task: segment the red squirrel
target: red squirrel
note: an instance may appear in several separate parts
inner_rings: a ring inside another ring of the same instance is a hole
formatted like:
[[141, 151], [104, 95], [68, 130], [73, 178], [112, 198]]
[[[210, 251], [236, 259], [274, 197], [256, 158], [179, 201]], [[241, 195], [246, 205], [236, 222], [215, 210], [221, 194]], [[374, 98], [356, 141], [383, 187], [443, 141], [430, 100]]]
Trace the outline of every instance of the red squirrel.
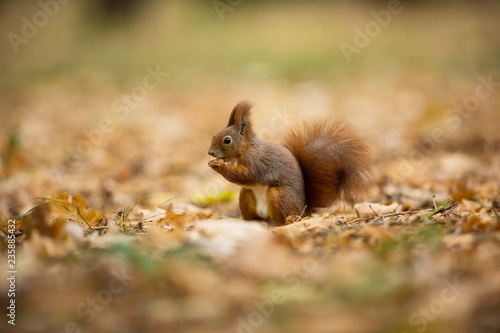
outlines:
[[227, 126], [214, 136], [208, 154], [216, 158], [209, 162], [209, 166], [229, 181], [242, 187], [239, 198], [241, 214], [245, 220], [266, 220], [275, 225], [285, 224], [287, 216], [295, 216], [313, 212], [317, 209], [331, 206], [335, 201], [343, 201], [353, 204], [361, 199], [366, 192], [371, 182], [371, 159], [368, 147], [364, 142], [347, 124], [332, 120], [323, 120], [304, 124], [287, 135], [282, 145], [260, 141], [253, 130], [251, 119], [251, 105], [246, 102], [240, 102], [232, 111]]

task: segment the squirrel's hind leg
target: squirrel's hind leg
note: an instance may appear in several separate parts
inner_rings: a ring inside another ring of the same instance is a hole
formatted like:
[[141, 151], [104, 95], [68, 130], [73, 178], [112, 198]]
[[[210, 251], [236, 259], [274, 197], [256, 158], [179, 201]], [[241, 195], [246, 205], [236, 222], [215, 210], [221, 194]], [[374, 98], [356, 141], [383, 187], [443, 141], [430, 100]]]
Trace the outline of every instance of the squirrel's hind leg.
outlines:
[[282, 188], [272, 187], [268, 189], [267, 195], [269, 215], [272, 223], [276, 226], [282, 225], [286, 223], [286, 217], [294, 215], [301, 215], [303, 209], [305, 205], [304, 200], [291, 190], [286, 190]]

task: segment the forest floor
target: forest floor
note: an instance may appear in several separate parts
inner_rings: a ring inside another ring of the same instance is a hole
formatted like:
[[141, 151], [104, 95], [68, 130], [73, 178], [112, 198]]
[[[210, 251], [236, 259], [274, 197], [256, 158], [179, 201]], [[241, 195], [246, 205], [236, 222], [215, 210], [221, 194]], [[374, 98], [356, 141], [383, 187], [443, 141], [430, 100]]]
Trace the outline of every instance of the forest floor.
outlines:
[[[0, 229], [2, 281], [0, 300], [3, 309], [14, 304], [0, 322], [1, 332], [496, 332], [500, 331], [500, 111], [497, 19], [492, 8], [476, 8], [465, 16], [462, 6], [433, 10], [418, 8], [392, 23], [348, 66], [339, 50], [339, 41], [352, 41], [353, 27], [373, 19], [367, 6], [334, 8], [342, 21], [330, 22], [331, 8], [325, 3], [308, 13], [296, 2], [283, 12], [269, 4], [235, 8], [223, 22], [213, 13], [212, 22], [191, 6], [173, 0], [166, 23], [158, 19], [159, 10], [151, 10], [133, 28], [101, 37], [96, 26], [78, 36], [79, 45], [68, 42], [76, 37], [59, 32], [60, 53], [69, 56], [60, 62], [51, 48], [43, 46], [58, 27], [70, 24], [77, 10], [62, 16], [15, 56], [0, 52], [10, 66], [3, 68], [1, 110]], [[287, 225], [271, 228], [264, 223], [239, 220], [238, 189], [209, 168], [207, 153], [212, 135], [225, 126], [232, 106], [247, 98], [254, 106], [254, 126], [262, 140], [278, 142], [288, 128], [310, 118], [322, 116], [341, 118], [352, 124], [368, 141], [374, 155], [375, 180], [365, 201], [352, 207], [340, 205]], [[171, 48], [157, 44], [162, 32], [182, 23], [184, 30], [164, 36]], [[36, 64], [37, 49], [48, 59], [47, 71]], [[8, 17], [20, 17], [23, 10], [11, 4]], [[316, 35], [301, 34], [295, 19]], [[151, 43], [157, 46], [150, 52], [140, 51]], [[127, 38], [138, 43], [131, 51]], [[272, 23], [278, 26], [270, 32], [264, 28]], [[255, 29], [244, 29], [245, 24], [255, 24]], [[187, 27], [205, 25], [202, 31]]]

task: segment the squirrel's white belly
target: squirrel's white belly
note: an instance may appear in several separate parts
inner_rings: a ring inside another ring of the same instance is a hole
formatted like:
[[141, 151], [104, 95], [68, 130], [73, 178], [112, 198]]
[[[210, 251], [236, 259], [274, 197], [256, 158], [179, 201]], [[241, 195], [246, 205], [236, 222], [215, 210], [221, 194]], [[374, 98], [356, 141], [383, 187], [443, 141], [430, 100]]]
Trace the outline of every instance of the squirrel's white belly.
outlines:
[[269, 188], [269, 186], [263, 185], [255, 185], [257, 186], [252, 186], [248, 188], [253, 192], [256, 202], [256, 212], [260, 217], [264, 219], [268, 219], [269, 217], [267, 199], [267, 192]]

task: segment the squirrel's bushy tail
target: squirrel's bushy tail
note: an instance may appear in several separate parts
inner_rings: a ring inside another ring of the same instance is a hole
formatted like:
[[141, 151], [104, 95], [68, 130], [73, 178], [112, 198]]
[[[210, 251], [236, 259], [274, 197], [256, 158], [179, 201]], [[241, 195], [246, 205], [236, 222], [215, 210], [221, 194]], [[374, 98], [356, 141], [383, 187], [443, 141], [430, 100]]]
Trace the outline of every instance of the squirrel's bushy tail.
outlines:
[[307, 123], [289, 133], [283, 143], [293, 154], [299, 162], [304, 177], [307, 207], [309, 211], [319, 208], [331, 206], [335, 201], [343, 201], [353, 204], [363, 198], [367, 191], [372, 178], [371, 159], [369, 149], [362, 139], [354, 133], [350, 126], [340, 121], [328, 120], [320, 120], [313, 122]]

